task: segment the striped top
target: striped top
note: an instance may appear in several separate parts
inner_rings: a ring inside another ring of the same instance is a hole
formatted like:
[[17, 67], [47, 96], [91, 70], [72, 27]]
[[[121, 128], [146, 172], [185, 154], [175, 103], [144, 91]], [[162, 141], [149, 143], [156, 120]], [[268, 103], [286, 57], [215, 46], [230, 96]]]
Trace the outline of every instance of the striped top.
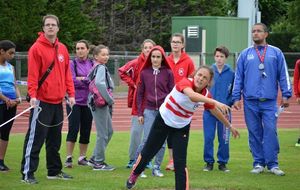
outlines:
[[[192, 117], [194, 113], [198, 107], [204, 105], [205, 109], [213, 109], [215, 105], [206, 104], [208, 103], [199, 102], [195, 102], [191, 101], [189, 97], [183, 93], [183, 90], [188, 87], [195, 89], [194, 83], [193, 79], [188, 79], [184, 78], [179, 82], [176, 85], [170, 93], [165, 99], [164, 103], [161, 106], [159, 110], [162, 117], [166, 125], [171, 126], [169, 127], [177, 128], [179, 129], [184, 127], [190, 123], [192, 119]], [[207, 88], [204, 88], [201, 92], [201, 94], [207, 97], [211, 97], [211, 95]]]

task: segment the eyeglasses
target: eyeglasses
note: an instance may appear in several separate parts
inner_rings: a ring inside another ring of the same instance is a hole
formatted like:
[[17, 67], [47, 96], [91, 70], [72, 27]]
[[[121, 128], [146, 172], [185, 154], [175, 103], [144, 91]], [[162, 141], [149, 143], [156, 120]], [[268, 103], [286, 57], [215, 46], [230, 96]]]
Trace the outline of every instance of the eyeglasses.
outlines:
[[57, 25], [55, 24], [47, 24], [43, 26], [50, 28], [51, 27], [57, 27]]
[[252, 30], [252, 33], [256, 33], [254, 32], [260, 33], [264, 33], [266, 31], [262, 30]]
[[182, 42], [180, 41], [171, 41], [172, 44], [182, 44]]

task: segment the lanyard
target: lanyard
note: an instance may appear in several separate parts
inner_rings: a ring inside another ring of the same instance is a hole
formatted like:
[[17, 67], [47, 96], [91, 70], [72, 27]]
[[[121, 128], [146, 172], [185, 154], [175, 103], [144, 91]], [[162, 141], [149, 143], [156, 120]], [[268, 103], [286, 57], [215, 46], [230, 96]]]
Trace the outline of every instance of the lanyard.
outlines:
[[263, 55], [261, 55], [257, 47], [255, 47], [255, 49], [260, 61], [261, 61], [261, 64], [264, 64], [264, 61], [266, 53], [267, 47], [268, 46], [267, 44], [264, 48]]

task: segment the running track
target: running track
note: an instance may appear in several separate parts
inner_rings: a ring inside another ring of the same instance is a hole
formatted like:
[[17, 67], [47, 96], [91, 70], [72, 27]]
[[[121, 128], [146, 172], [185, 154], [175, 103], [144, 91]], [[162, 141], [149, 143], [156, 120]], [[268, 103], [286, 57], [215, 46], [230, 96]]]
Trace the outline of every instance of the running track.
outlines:
[[[127, 99], [125, 95], [119, 95], [115, 100], [114, 110], [113, 115], [113, 127], [115, 131], [129, 131], [130, 127], [131, 115], [130, 116], [131, 110], [127, 106]], [[295, 98], [290, 99], [290, 107], [286, 109], [280, 116], [278, 122], [278, 128], [296, 128], [300, 127], [300, 105], [295, 104]], [[15, 120], [12, 130], [13, 133], [25, 133], [28, 127], [28, 120], [29, 114], [26, 113]], [[243, 111], [238, 111], [234, 110], [232, 115], [233, 125], [238, 128], [246, 128], [245, 124], [244, 119]], [[192, 126], [191, 124], [192, 129], [202, 129], [202, 115], [201, 113], [203, 109], [202, 107], [200, 110], [195, 113], [192, 122]], [[25, 109], [29, 107], [29, 105], [27, 102], [23, 101], [21, 105], [18, 106], [18, 113]], [[64, 121], [63, 131], [67, 131], [67, 121]], [[93, 131], [95, 128], [93, 125]]]

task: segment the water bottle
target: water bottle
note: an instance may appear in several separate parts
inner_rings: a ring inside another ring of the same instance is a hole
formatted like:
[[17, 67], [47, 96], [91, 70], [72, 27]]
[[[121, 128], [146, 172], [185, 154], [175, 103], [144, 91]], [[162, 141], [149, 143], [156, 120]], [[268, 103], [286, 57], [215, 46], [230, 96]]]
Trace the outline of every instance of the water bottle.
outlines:
[[[230, 133], [230, 128], [229, 128], [225, 126], [224, 125], [223, 132], [224, 143], [227, 144], [229, 143]], [[231, 117], [230, 116], [232, 115], [228, 114], [227, 113], [226, 118], [228, 121], [231, 121]]]
[[275, 114], [276, 117], [280, 117], [278, 116], [284, 111], [284, 107], [283, 106], [279, 106]]
[[16, 84], [19, 85], [27, 85], [27, 81], [16, 80]]
[[224, 133], [224, 143], [227, 144], [229, 143], [230, 133], [230, 128], [226, 127], [225, 126]]

